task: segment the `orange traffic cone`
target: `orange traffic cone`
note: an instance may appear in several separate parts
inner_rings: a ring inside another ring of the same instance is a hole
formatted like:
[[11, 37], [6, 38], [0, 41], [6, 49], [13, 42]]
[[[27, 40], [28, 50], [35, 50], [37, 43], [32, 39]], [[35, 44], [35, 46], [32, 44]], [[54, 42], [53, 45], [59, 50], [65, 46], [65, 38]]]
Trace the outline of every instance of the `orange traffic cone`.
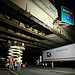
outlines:
[[11, 67], [12, 69], [12, 64]]
[[15, 67], [17, 67], [17, 61], [15, 61]]
[[52, 62], [52, 68], [54, 68], [53, 61]]

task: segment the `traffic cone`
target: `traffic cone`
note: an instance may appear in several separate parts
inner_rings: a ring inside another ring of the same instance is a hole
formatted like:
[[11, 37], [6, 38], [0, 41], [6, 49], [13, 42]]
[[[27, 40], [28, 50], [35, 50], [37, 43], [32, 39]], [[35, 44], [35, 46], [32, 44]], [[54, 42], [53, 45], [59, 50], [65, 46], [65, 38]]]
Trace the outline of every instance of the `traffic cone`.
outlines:
[[52, 62], [52, 68], [54, 68], [53, 61]]

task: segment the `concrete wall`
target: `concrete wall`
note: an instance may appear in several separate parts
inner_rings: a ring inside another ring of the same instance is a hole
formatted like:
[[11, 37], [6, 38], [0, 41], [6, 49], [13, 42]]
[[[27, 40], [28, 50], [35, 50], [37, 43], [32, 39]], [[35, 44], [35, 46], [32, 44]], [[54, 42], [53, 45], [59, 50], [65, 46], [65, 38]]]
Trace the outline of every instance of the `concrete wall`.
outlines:
[[[47, 4], [45, 0], [44, 1], [46, 4], [42, 3], [43, 2], [43, 0], [41, 0], [41, 2], [40, 2], [40, 0], [9, 0], [11, 1], [37, 18], [41, 21], [52, 28], [53, 28], [53, 22], [55, 18], [59, 16], [57, 15], [57, 9], [51, 3], [48, 4], [48, 0], [47, 0]], [[50, 8], [49, 5], [52, 7]], [[48, 5], [48, 6], [45, 6], [45, 5]], [[38, 3], [38, 5], [36, 3]], [[40, 7], [38, 5], [40, 5]], [[46, 11], [45, 9], [47, 9]], [[42, 7], [42, 10], [41, 7]], [[46, 7], [48, 7], [46, 8]], [[51, 9], [51, 8], [53, 8]], [[53, 11], [54, 10], [54, 12]], [[41, 3], [41, 4], [40, 3]], [[41, 4], [42, 4], [42, 5]], [[47, 11], [47, 12], [46, 12]], [[50, 14], [49, 14], [50, 13]]]
[[26, 6], [27, 0], [9, 0], [11, 1], [15, 4], [19, 6], [21, 8], [25, 10], [26, 8]]

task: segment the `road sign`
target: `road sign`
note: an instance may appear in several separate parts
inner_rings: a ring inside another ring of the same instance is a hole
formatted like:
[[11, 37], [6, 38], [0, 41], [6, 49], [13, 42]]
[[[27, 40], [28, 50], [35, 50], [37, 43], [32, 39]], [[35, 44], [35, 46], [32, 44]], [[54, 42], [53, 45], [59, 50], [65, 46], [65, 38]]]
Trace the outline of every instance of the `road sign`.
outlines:
[[63, 6], [61, 8], [61, 21], [63, 21], [70, 24], [74, 25], [74, 15], [73, 11]]

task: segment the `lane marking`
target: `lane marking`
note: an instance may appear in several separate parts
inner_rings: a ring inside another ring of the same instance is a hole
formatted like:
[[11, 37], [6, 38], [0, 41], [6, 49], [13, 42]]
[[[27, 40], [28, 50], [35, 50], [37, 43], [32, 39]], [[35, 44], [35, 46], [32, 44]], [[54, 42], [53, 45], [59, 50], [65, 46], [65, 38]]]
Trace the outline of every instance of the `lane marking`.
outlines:
[[5, 68], [16, 75], [19, 75], [13, 71], [8, 69], [9, 68]]

